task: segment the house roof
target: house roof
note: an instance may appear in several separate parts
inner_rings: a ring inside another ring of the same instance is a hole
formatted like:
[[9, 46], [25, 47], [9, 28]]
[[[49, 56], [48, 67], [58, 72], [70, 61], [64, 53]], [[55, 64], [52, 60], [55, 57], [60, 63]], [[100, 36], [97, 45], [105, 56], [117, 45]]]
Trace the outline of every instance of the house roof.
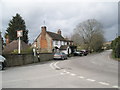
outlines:
[[62, 36], [62, 35], [55, 33], [47, 31], [48, 35], [54, 40], [66, 41]]
[[[73, 41], [66, 39], [61, 35], [59, 34], [48, 31], [45, 32], [54, 40], [63, 41], [69, 42], [73, 42]], [[33, 46], [34, 42], [36, 42], [39, 37], [40, 37], [41, 33], [40, 33], [32, 44]]]
[[[15, 40], [5, 46], [4, 50], [2, 51], [5, 53], [9, 53], [13, 52], [13, 51], [18, 49], [18, 40]], [[23, 41], [21, 39], [21, 50], [25, 49], [29, 47], [29, 45], [28, 45]]]
[[60, 50], [66, 50], [68, 47], [68, 45], [61, 45]]

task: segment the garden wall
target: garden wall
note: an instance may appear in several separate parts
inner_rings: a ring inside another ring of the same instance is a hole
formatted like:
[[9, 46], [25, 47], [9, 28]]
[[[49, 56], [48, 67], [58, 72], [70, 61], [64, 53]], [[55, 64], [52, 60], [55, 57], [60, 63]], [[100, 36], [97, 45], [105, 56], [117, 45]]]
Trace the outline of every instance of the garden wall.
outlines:
[[7, 59], [6, 62], [8, 67], [15, 66], [19, 66], [28, 64], [40, 62], [44, 61], [48, 61], [53, 59], [53, 54], [51, 53], [40, 53], [39, 55], [35, 56], [32, 55], [34, 54], [8, 54], [2, 55]]

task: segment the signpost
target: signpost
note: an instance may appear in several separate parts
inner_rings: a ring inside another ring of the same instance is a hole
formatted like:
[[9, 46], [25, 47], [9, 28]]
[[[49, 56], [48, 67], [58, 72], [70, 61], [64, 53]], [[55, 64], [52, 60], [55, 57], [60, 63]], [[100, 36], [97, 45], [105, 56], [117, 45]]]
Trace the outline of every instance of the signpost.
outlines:
[[23, 35], [23, 30], [18, 30], [17, 33], [17, 37], [19, 38], [18, 41], [18, 52], [20, 55], [21, 51], [21, 42], [20, 37], [24, 36]]

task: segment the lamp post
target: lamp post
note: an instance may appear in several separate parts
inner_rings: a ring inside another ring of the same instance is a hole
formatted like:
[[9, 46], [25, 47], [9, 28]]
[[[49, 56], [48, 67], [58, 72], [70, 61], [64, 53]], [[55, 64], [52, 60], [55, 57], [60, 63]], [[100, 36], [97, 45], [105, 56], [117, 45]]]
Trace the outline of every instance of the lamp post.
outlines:
[[17, 37], [19, 38], [18, 41], [18, 52], [20, 55], [21, 51], [21, 42], [20, 37], [24, 36], [23, 35], [23, 30], [18, 30], [17, 33]]

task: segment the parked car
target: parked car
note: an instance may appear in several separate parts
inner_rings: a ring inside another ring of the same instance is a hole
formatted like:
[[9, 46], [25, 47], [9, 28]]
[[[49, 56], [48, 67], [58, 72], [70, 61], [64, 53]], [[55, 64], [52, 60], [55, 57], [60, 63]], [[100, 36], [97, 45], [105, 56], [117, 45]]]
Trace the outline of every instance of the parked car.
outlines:
[[61, 52], [58, 52], [54, 54], [54, 59], [61, 59], [63, 60], [67, 59], [67, 55], [65, 53]]
[[85, 56], [88, 54], [88, 50], [81, 50], [82, 54]]
[[1, 54], [0, 56], [0, 70], [3, 70], [6, 66], [6, 60]]
[[72, 54], [74, 54], [74, 56], [82, 56], [84, 54], [80, 51], [76, 51]]

